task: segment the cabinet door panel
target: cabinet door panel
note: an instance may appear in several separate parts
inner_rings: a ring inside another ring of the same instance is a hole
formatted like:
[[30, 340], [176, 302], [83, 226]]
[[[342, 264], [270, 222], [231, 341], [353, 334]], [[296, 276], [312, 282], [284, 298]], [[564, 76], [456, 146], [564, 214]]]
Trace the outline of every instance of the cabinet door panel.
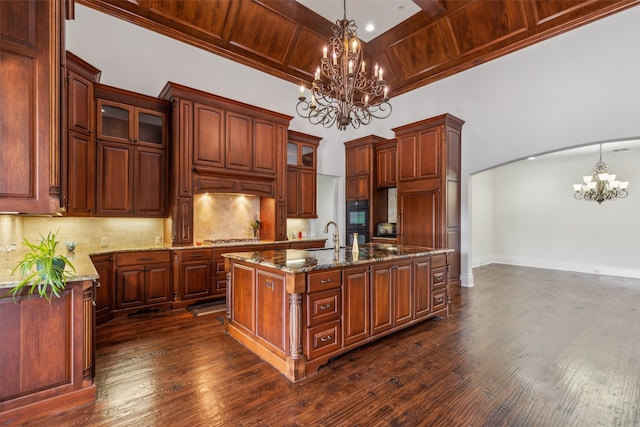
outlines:
[[394, 271], [392, 266], [388, 264], [372, 266], [371, 273], [371, 327], [372, 335], [391, 329], [393, 326], [393, 277]]
[[254, 172], [260, 172], [272, 174], [276, 174], [276, 148], [277, 138], [276, 127], [273, 123], [255, 119], [253, 126], [253, 136], [254, 140], [253, 147], [253, 163], [252, 168]]
[[440, 175], [439, 160], [441, 155], [440, 152], [440, 128], [432, 129], [420, 133], [419, 141], [415, 158], [417, 165], [416, 178], [435, 178]]
[[299, 180], [300, 171], [296, 168], [288, 168], [287, 173], [287, 178], [286, 182], [287, 188], [287, 217], [293, 217], [297, 216], [298, 212], [299, 201], [300, 193], [300, 178]]
[[91, 134], [93, 130], [93, 82], [73, 72], [68, 72], [68, 97], [67, 101], [68, 109], [68, 128], [71, 130]]
[[148, 267], [146, 273], [147, 277], [146, 298], [146, 303], [150, 304], [169, 301], [171, 300], [171, 285], [170, 264], [163, 264], [159, 265], [152, 265]]
[[398, 177], [399, 181], [413, 180], [417, 175], [415, 157], [418, 143], [417, 142], [417, 136], [413, 134], [398, 138], [397, 147], [398, 145]]
[[93, 212], [94, 196], [94, 162], [95, 154], [93, 140], [85, 134], [70, 131], [68, 135], [67, 162], [67, 188], [66, 192], [67, 196], [66, 207], [69, 215], [89, 215]]
[[224, 111], [204, 104], [194, 103], [194, 163], [212, 167], [223, 168], [225, 164], [224, 155]]
[[307, 171], [301, 170], [299, 174], [300, 184], [300, 209], [299, 213], [301, 217], [316, 217], [316, 176], [315, 171]]
[[116, 308], [121, 309], [131, 307], [142, 306], [145, 302], [145, 273], [143, 267], [132, 267], [134, 268], [118, 269], [117, 274], [116, 299]]
[[130, 159], [131, 151], [130, 147], [126, 145], [99, 141], [97, 145], [98, 152], [97, 157], [98, 172], [96, 177], [97, 181], [97, 190], [96, 213], [99, 215], [120, 215], [127, 214], [132, 212], [132, 194], [131, 167], [132, 163]]
[[404, 245], [424, 246], [432, 248], [439, 247], [438, 240], [439, 230], [437, 229], [438, 219], [439, 196], [440, 189], [406, 193], [398, 193], [398, 199], [400, 230], [400, 243]]
[[135, 152], [135, 165], [134, 172], [135, 176], [134, 195], [134, 211], [145, 216], [163, 216], [166, 210], [166, 158], [164, 150], [158, 150], [136, 147]]
[[132, 142], [133, 130], [133, 107], [123, 104], [99, 99], [97, 102], [97, 133], [96, 138], [101, 140], [126, 143]]
[[184, 299], [195, 298], [201, 297], [209, 295], [210, 291], [211, 265], [210, 263], [201, 263], [199, 264], [189, 264], [183, 265], [182, 278], [183, 288], [181, 297]]
[[282, 354], [286, 353], [286, 328], [287, 324], [285, 280], [283, 276], [273, 274], [261, 271], [257, 271], [256, 286], [256, 335], [267, 342]]
[[166, 125], [165, 127], [166, 114], [154, 111], [140, 108], [135, 108], [135, 126], [136, 126], [134, 139], [136, 143], [160, 148], [164, 148], [166, 141], [165, 133]]
[[226, 117], [226, 152], [225, 165], [227, 168], [241, 170], [250, 170], [252, 163], [252, 141], [251, 118], [248, 116], [227, 112]]
[[343, 346], [347, 346], [365, 339], [369, 337], [370, 333], [370, 321], [369, 308], [370, 304], [369, 275], [368, 268], [352, 268], [343, 270], [343, 277], [342, 281], [343, 285]]
[[398, 326], [412, 320], [413, 316], [413, 306], [412, 277], [413, 261], [406, 261], [404, 262], [398, 262], [395, 269], [394, 298], [394, 326]]

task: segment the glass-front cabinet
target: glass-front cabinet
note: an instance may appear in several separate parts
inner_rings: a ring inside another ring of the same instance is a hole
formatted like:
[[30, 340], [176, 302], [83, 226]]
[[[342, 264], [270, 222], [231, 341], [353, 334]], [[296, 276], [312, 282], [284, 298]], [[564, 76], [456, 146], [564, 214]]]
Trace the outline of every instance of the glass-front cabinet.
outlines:
[[317, 145], [311, 145], [300, 142], [292, 141], [290, 140], [287, 145], [287, 165], [292, 166], [316, 169], [316, 153]]
[[163, 137], [164, 125], [166, 114], [155, 111], [107, 100], [97, 99], [98, 123], [97, 138], [106, 141], [141, 144], [156, 147], [163, 147], [165, 143], [165, 138]]
[[316, 201], [316, 166], [317, 148], [321, 138], [289, 130], [288, 134], [287, 155], [287, 218], [317, 218]]

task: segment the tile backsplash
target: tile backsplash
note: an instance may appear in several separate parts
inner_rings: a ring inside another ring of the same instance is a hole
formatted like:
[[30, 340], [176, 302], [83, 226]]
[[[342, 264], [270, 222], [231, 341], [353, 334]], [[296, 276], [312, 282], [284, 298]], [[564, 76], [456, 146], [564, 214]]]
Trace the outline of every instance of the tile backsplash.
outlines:
[[251, 196], [228, 194], [196, 194], [194, 198], [194, 241], [216, 238], [245, 238], [253, 236], [250, 224], [255, 215], [260, 219], [260, 198]]
[[114, 218], [42, 217], [27, 217], [7, 215], [0, 215], [0, 245], [6, 245], [12, 243], [19, 243], [25, 238], [31, 241], [39, 241], [41, 234], [46, 236], [50, 231], [55, 232], [62, 241], [75, 241], [78, 248], [85, 247], [100, 247], [102, 242], [109, 246], [134, 245], [154, 245], [157, 237], [163, 235], [163, 218]]

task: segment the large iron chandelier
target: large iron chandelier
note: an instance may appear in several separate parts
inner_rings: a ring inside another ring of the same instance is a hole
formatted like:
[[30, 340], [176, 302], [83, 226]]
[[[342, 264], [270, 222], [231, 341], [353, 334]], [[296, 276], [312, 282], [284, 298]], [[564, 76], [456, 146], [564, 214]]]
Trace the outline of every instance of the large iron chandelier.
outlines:
[[607, 165], [602, 159], [602, 143], [599, 150], [600, 155], [599, 160], [594, 167], [592, 176], [583, 176], [584, 183], [580, 184], [574, 184], [573, 187], [575, 192], [573, 196], [577, 199], [583, 199], [587, 201], [597, 201], [600, 205], [603, 201], [610, 200], [614, 200], [618, 198], [624, 198], [628, 196], [627, 188], [629, 183], [625, 181], [616, 181], [616, 174], [609, 174]]
[[317, 69], [310, 89], [311, 95], [310, 100], [306, 100], [304, 85], [301, 85], [296, 111], [302, 117], [308, 119], [311, 124], [320, 124], [329, 129], [335, 122], [339, 130], [345, 130], [350, 123], [355, 128], [372, 123], [372, 118], [383, 119], [389, 116], [392, 109], [388, 101], [388, 89], [385, 82], [382, 68], [375, 65], [372, 79], [367, 77], [363, 51], [361, 43], [357, 36], [357, 27], [354, 21], [346, 19], [346, 0], [344, 0], [344, 18], [332, 25], [333, 35], [330, 40], [330, 46], [325, 46], [320, 65]]

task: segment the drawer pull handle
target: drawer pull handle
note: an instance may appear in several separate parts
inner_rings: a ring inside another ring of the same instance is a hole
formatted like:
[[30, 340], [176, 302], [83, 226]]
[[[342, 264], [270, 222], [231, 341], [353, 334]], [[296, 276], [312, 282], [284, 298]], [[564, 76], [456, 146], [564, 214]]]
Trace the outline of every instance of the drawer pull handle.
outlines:
[[151, 257], [140, 257], [136, 259], [139, 261], [147, 261], [152, 260], [155, 258]]
[[332, 307], [332, 305], [330, 304], [325, 304], [323, 305], [322, 306], [321, 304], [320, 309], [325, 310]]
[[319, 282], [322, 284], [329, 283], [333, 280], [329, 278], [325, 278], [327, 279], [323, 279]]
[[440, 304], [444, 302], [444, 299], [442, 298], [437, 298], [436, 301], [439, 305]]
[[323, 337], [319, 340], [322, 342], [326, 342], [332, 340], [332, 336], [330, 334], [329, 336]]
[[191, 254], [190, 257], [193, 258], [200, 258], [204, 256], [204, 254]]
[[274, 283], [271, 281], [267, 281], [265, 284], [266, 287], [272, 290], [273, 290], [274, 286]]

